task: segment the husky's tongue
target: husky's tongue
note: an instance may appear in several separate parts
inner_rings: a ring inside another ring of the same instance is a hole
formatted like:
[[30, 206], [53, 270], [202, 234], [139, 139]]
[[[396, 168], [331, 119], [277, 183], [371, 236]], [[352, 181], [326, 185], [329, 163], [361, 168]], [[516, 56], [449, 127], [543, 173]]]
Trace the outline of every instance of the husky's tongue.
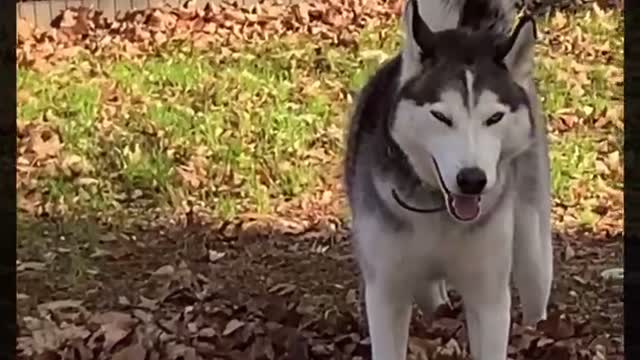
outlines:
[[451, 207], [456, 216], [461, 220], [471, 220], [475, 218], [479, 215], [480, 209], [480, 196], [451, 195]]

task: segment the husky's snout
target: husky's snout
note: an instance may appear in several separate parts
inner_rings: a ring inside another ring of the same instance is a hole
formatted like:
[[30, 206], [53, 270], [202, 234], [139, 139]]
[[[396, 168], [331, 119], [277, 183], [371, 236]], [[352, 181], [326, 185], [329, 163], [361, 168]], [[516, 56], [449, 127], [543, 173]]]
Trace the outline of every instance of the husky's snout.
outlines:
[[487, 177], [485, 172], [479, 167], [464, 167], [456, 174], [456, 182], [461, 194], [449, 193], [447, 197], [448, 209], [451, 215], [461, 221], [471, 221], [477, 219], [480, 214], [481, 207], [482, 193], [487, 184]]
[[456, 181], [459, 188], [463, 195], [479, 195], [484, 189], [487, 183], [487, 178], [486, 174], [483, 170], [478, 167], [466, 167], [459, 171], [456, 177]]
[[487, 177], [484, 171], [478, 167], [466, 167], [459, 170], [456, 176], [456, 184], [458, 189], [452, 191], [447, 185], [443, 178], [441, 171], [435, 158], [433, 158], [433, 163], [441, 189], [446, 199], [447, 210], [452, 217], [461, 222], [469, 222], [475, 220], [480, 216], [481, 208], [482, 193], [487, 184]]

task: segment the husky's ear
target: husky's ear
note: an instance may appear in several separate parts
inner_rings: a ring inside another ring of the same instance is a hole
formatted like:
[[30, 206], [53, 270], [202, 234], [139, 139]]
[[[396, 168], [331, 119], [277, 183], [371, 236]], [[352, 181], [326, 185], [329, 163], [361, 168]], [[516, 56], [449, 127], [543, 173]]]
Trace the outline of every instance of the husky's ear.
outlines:
[[408, 0], [405, 10], [405, 26], [409, 42], [409, 46], [416, 46], [418, 51], [414, 51], [414, 55], [419, 56], [421, 60], [432, 56], [434, 52], [435, 42], [435, 36], [427, 24], [420, 15], [418, 8], [418, 0]]
[[534, 50], [537, 37], [535, 21], [531, 16], [525, 15], [520, 19], [513, 32], [507, 41], [497, 47], [497, 60], [504, 63], [513, 76], [515, 81], [519, 83], [526, 82], [533, 72], [534, 66]]

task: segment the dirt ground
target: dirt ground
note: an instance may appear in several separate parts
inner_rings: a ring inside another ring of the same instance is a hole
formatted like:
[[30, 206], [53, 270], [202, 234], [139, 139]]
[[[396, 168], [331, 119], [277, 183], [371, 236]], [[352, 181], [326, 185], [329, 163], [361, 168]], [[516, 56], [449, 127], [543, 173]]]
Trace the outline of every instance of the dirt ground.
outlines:
[[[20, 318], [23, 358], [40, 346], [55, 342], [76, 359], [85, 359], [91, 353], [102, 359], [120, 352], [119, 359], [137, 359], [143, 349], [149, 358], [280, 359], [342, 359], [369, 358], [369, 345], [358, 312], [358, 277], [346, 230], [325, 228], [293, 237], [281, 234], [264, 236], [249, 229], [230, 239], [206, 224], [197, 223], [172, 227], [162, 226], [141, 232], [101, 237], [101, 255], [96, 257], [95, 278], [70, 286], [66, 279], [56, 279], [56, 272], [24, 271], [18, 276], [19, 292], [31, 296], [19, 303], [21, 315], [34, 315]], [[622, 284], [601, 277], [603, 270], [621, 265], [622, 238], [591, 238], [586, 235], [567, 236], [557, 235], [555, 239], [556, 273], [549, 320], [540, 324], [535, 331], [518, 326], [520, 312], [514, 307], [510, 355], [515, 359], [622, 359]], [[453, 292], [454, 309], [445, 309], [430, 327], [422, 321], [417, 310], [412, 321], [410, 355], [417, 359], [464, 359], [466, 343], [460, 300]]]

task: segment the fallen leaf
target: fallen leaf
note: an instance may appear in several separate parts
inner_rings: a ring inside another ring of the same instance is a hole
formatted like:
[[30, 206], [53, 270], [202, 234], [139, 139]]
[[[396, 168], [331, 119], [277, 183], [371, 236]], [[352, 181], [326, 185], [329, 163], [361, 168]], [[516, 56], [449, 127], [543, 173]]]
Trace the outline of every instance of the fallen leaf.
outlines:
[[575, 250], [569, 245], [571, 244], [567, 244], [565, 248], [564, 256], [564, 260], [567, 261], [569, 261], [575, 257]]
[[128, 346], [117, 352], [113, 355], [112, 360], [140, 360], [145, 359], [147, 352], [144, 347], [140, 344], [136, 343]]
[[192, 347], [181, 344], [169, 344], [167, 347], [167, 352], [169, 360], [197, 360], [196, 350]]
[[31, 40], [33, 36], [33, 26], [26, 20], [24, 18], [18, 17], [16, 23], [16, 28], [17, 38], [19, 42], [23, 42], [29, 40]]
[[67, 309], [83, 309], [82, 305], [83, 301], [81, 300], [58, 300], [44, 303], [37, 306], [39, 313], [45, 313], [48, 311], [55, 311]]
[[114, 323], [109, 323], [102, 325], [101, 330], [104, 336], [104, 349], [108, 352], [123, 339], [128, 336], [132, 329], [131, 327], [121, 326], [124, 324]]
[[114, 311], [107, 311], [107, 312], [95, 314], [89, 319], [89, 323], [92, 323], [102, 325], [111, 324], [115, 324], [119, 327], [126, 329], [130, 328], [136, 324], [136, 320], [130, 315], [126, 313]]
[[216, 336], [216, 332], [213, 328], [207, 327], [199, 330], [198, 335], [198, 336], [206, 338], [212, 338]]
[[611, 268], [605, 270], [601, 272], [601, 276], [606, 280], [623, 280], [624, 276], [624, 269], [622, 268]]
[[271, 293], [275, 293], [278, 295], [283, 296], [292, 293], [296, 288], [297, 287], [293, 284], [281, 283], [283, 284], [279, 284], [275, 285], [268, 290]]
[[546, 335], [553, 339], [558, 340], [569, 338], [573, 336], [575, 332], [574, 326], [570, 318], [565, 313], [559, 312], [555, 312], [550, 314], [546, 320], [541, 321], [538, 325], [538, 329], [542, 331]]
[[171, 275], [175, 273], [175, 268], [171, 265], [164, 265], [153, 272], [152, 275], [157, 276], [167, 276]]
[[42, 271], [46, 269], [46, 265], [45, 263], [37, 262], [22, 262], [17, 266], [16, 270], [17, 272], [32, 271]]
[[215, 262], [219, 260], [225, 256], [226, 254], [223, 252], [218, 252], [213, 250], [209, 250], [208, 252], [208, 256], [209, 262]]
[[50, 129], [42, 127], [37, 127], [31, 132], [28, 147], [35, 155], [37, 159], [43, 160], [51, 157], [55, 157], [62, 148], [63, 146], [59, 139], [58, 135]]
[[227, 336], [231, 334], [245, 325], [245, 323], [241, 321], [235, 319], [231, 319], [227, 324], [224, 329], [222, 334], [223, 336]]

